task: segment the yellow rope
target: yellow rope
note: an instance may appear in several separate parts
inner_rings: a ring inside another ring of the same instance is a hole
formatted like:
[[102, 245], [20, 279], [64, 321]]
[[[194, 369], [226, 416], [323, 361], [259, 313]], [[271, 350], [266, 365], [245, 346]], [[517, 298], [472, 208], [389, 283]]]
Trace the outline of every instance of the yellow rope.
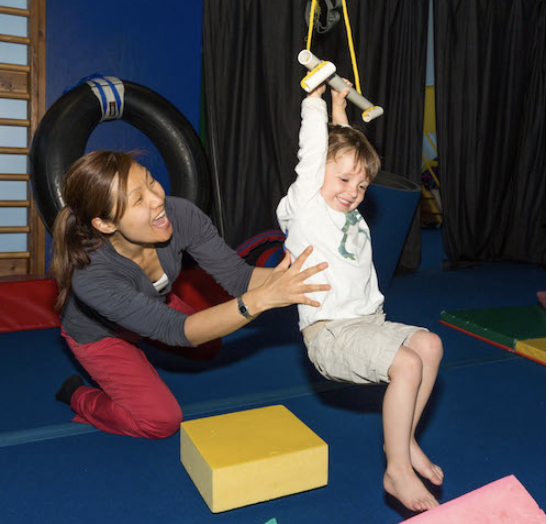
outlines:
[[351, 30], [346, 4], [346, 0], [342, 0], [344, 17], [345, 21], [349, 47], [350, 51], [350, 55], [352, 63], [355, 79], [355, 88], [358, 93], [361, 94], [361, 90], [356, 59]]
[[[350, 53], [355, 80], [355, 88], [358, 93], [361, 94], [361, 90], [355, 52], [353, 42], [352, 34], [346, 4], [346, 0], [342, 0], [343, 10]], [[311, 51], [311, 45], [314, 22], [316, 10], [320, 12], [319, 6], [317, 4], [317, 0], [312, 0], [309, 21], [309, 25], [306, 48], [309, 51]], [[317, 17], [319, 14], [317, 11]]]
[[314, 22], [315, 9], [317, 6], [317, 0], [312, 0], [310, 14], [309, 27], [306, 48], [309, 52], [311, 49], [312, 34], [313, 30]]

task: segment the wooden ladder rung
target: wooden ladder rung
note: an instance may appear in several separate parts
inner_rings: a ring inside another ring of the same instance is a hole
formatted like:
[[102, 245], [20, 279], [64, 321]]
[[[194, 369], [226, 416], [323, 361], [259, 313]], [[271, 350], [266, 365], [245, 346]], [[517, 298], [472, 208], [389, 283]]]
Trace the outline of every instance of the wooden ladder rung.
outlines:
[[30, 94], [28, 93], [22, 93], [3, 90], [0, 90], [0, 98], [16, 99], [25, 100], [29, 100], [30, 98]]
[[29, 177], [30, 178], [28, 174], [0, 174], [0, 181], [29, 181]]
[[0, 200], [0, 208], [5, 207], [3, 208], [22, 207], [29, 207], [30, 205], [30, 201], [28, 200]]
[[29, 72], [30, 70], [30, 66], [28, 65], [17, 64], [5, 63], [0, 63], [0, 71], [10, 71], [25, 72]]
[[30, 231], [30, 227], [28, 226], [0, 226], [0, 234], [7, 233], [29, 233]]
[[2, 6], [0, 6], [0, 14], [5, 14], [24, 17], [30, 17], [30, 10], [26, 9], [17, 8]]
[[0, 125], [7, 126], [28, 127], [30, 127], [30, 121], [28, 120], [18, 119], [0, 118]]
[[30, 258], [30, 253], [28, 252], [0, 252], [0, 260], [3, 259], [26, 259]]
[[0, 34], [0, 42], [4, 42], [29, 45], [30, 43], [30, 38], [26, 37], [16, 36], [14, 35]]
[[11, 154], [24, 155], [28, 155], [30, 150], [29, 150], [28, 146], [27, 148], [15, 147], [0, 147], [0, 154]]

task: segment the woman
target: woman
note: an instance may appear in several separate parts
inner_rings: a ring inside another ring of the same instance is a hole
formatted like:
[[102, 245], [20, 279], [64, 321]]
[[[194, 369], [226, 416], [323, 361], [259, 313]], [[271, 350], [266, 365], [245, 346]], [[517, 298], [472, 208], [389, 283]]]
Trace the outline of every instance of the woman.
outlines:
[[[304, 293], [329, 290], [329, 285], [305, 285], [306, 278], [326, 268], [324, 263], [300, 273], [301, 266], [312, 251], [309, 247], [291, 266], [288, 252], [277, 268], [252, 268], [224, 243], [208, 217], [188, 200], [168, 196], [146, 168], [136, 162], [130, 153], [98, 151], [84, 156], [72, 165], [63, 181], [63, 195], [67, 205], [59, 214], [53, 227], [54, 255], [51, 268], [60, 289], [56, 306], [61, 312], [62, 333], [75, 356], [101, 389], [86, 386], [78, 375], [69, 376], [55, 397], [70, 405], [77, 414], [73, 421], [88, 423], [106, 432], [150, 438], [165, 438], [176, 432], [182, 419], [181, 407], [136, 344], [144, 336], [175, 347], [199, 346], [235, 331], [266, 310], [298, 303], [319, 306]], [[193, 314], [170, 290], [180, 271], [183, 251], [188, 252], [202, 268], [211, 274], [235, 299]]]

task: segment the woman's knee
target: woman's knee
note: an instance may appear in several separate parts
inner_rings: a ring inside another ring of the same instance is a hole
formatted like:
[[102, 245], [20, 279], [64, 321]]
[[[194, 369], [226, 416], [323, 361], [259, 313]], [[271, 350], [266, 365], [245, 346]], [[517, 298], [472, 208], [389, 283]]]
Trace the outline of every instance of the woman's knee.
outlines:
[[153, 439], [158, 439], [167, 438], [175, 434], [180, 429], [180, 425], [183, 419], [183, 416], [181, 408], [177, 403], [167, 408], [166, 406], [156, 411], [149, 419], [142, 419], [136, 422], [143, 437]]

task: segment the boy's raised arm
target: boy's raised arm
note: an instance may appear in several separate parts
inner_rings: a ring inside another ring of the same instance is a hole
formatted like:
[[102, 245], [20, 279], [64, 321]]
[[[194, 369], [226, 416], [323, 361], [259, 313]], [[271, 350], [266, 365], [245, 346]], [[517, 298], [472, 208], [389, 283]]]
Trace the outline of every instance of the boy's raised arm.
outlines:
[[297, 177], [294, 182], [289, 188], [287, 194], [281, 201], [277, 209], [277, 214], [281, 227], [284, 228], [281, 222], [289, 218], [303, 206], [305, 202], [314, 197], [322, 187], [324, 179], [324, 171], [328, 146], [328, 120], [326, 104], [321, 96], [326, 86], [322, 85], [311, 93], [303, 101], [301, 107], [301, 115], [302, 119], [299, 138], [298, 164], [295, 169]]
[[[332, 124], [339, 125], [348, 126], [349, 124], [348, 118], [346, 112], [347, 101], [346, 97], [349, 92], [349, 89], [342, 90], [341, 93], [333, 89], [331, 90], [332, 98]], [[351, 86], [351, 83], [345, 79], [344, 80], [347, 84]]]

